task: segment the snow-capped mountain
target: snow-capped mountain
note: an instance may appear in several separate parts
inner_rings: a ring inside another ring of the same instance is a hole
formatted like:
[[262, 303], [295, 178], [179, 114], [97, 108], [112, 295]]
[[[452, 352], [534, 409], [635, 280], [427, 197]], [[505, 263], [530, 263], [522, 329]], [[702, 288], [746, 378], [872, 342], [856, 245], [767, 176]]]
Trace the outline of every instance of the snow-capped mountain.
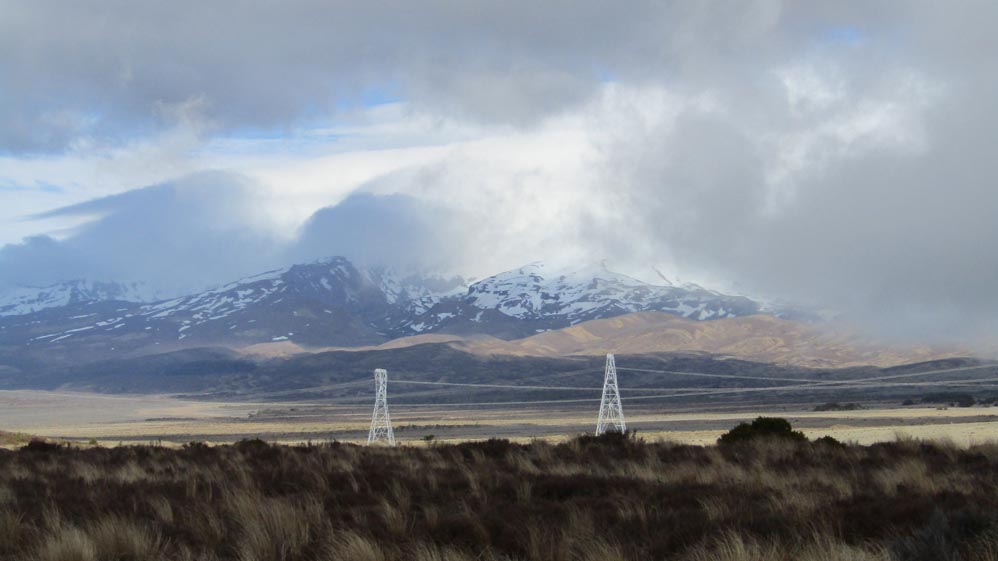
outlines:
[[358, 269], [343, 257], [276, 270], [240, 280], [225, 286], [188, 296], [143, 306], [137, 315], [156, 329], [163, 323], [176, 328], [178, 341], [190, 338], [217, 341], [249, 338], [251, 342], [294, 340], [311, 345], [334, 344], [363, 344], [381, 342], [394, 335], [397, 326], [411, 316], [423, 313], [444, 296], [436, 291], [462, 285], [460, 281], [399, 274], [388, 268]]
[[400, 307], [410, 315], [415, 316], [424, 314], [437, 303], [445, 299], [459, 295], [467, 289], [463, 279], [458, 277], [448, 278], [411, 274], [403, 275], [389, 268], [377, 267], [367, 270], [368, 276], [383, 292], [388, 303]]
[[537, 319], [554, 315], [565, 316], [572, 324], [602, 316], [650, 310], [664, 311], [698, 320], [713, 319], [753, 313], [757, 310], [748, 299], [722, 295], [689, 283], [682, 287], [652, 285], [612, 271], [601, 265], [575, 269], [551, 269], [542, 263], [533, 263], [527, 266], [491, 277], [471, 286], [467, 299], [470, 304], [479, 309], [496, 309], [508, 315], [522, 319]]
[[134, 282], [127, 283], [72, 280], [42, 287], [30, 286], [20, 286], [0, 291], [0, 316], [12, 316], [28, 314], [50, 308], [57, 308], [86, 302], [117, 301], [137, 302], [152, 301], [156, 299], [155, 293], [142, 283]]
[[461, 279], [399, 273], [387, 268], [360, 269], [342, 257], [323, 261], [275, 270], [192, 295], [154, 302], [134, 298], [123, 288], [91, 284], [36, 294], [35, 299], [11, 300], [6, 317], [0, 317], [0, 348], [70, 346], [84, 347], [97, 352], [108, 349], [174, 348], [195, 345], [241, 346], [287, 340], [309, 347], [377, 344], [403, 336], [430, 333], [487, 334], [505, 338], [517, 338], [586, 321], [642, 311], [662, 311], [701, 321], [760, 313], [760, 305], [745, 297], [727, 295], [692, 285], [653, 285], [611, 271], [603, 266], [557, 269], [538, 262], [466, 285]]
[[531, 333], [573, 325], [580, 322], [642, 311], [662, 311], [697, 320], [717, 319], [759, 313], [760, 306], [749, 298], [726, 295], [691, 284], [680, 286], [654, 285], [611, 271], [602, 265], [577, 268], [553, 268], [543, 263], [533, 263], [518, 269], [501, 273], [472, 284], [465, 295], [441, 299], [435, 306], [406, 326], [415, 332], [448, 331], [466, 332], [479, 330], [475, 325], [501, 323], [505, 329], [490, 334], [506, 335], [506, 327], [513, 329], [508, 335]]

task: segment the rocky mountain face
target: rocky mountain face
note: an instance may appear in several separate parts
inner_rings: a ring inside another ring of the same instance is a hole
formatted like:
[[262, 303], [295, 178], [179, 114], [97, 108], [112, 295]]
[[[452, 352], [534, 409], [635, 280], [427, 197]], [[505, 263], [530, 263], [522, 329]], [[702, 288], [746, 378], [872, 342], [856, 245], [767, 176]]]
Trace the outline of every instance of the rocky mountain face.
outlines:
[[280, 269], [192, 295], [161, 301], [144, 301], [122, 284], [68, 283], [55, 288], [23, 290], [19, 296], [0, 299], [0, 352], [29, 348], [39, 353], [57, 349], [95, 356], [141, 351], [149, 352], [205, 345], [242, 346], [288, 340], [306, 347], [351, 346], [377, 344], [400, 337], [430, 333], [485, 334], [507, 339], [519, 338], [592, 320], [643, 311], [664, 312], [699, 321], [751, 315], [765, 310], [749, 298], [722, 294], [693, 285], [663, 286], [645, 283], [599, 266], [555, 271], [539, 262], [467, 285], [460, 279], [399, 274], [387, 268], [360, 269], [341, 257], [324, 261]]

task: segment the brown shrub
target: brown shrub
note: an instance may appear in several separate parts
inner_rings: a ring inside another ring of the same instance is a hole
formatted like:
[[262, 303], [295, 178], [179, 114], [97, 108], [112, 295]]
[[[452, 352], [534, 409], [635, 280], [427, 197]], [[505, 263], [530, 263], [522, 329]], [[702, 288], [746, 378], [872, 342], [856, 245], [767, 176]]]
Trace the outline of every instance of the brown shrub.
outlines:
[[83, 449], [41, 446], [0, 455], [0, 560], [156, 559], [222, 561], [398, 560], [459, 561], [466, 559], [513, 561], [768, 559], [818, 561], [913, 561], [930, 560], [998, 561], [998, 453], [992, 444], [966, 448], [912, 440], [861, 447], [766, 439], [717, 448], [643, 442], [629, 434], [582, 438], [555, 445], [539, 441], [522, 446], [500, 440], [419, 448], [371, 448], [340, 444], [286, 447], [251, 440], [234, 446], [191, 445], [179, 450], [143, 446]]

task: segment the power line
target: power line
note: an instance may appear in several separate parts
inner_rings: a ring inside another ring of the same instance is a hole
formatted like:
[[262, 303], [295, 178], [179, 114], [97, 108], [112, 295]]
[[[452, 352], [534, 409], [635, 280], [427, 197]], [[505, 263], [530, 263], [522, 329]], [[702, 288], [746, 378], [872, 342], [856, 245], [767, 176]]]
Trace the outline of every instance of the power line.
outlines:
[[601, 400], [598, 398], [581, 398], [579, 399], [551, 400], [529, 400], [517, 401], [495, 402], [476, 402], [454, 403], [398, 403], [398, 407], [449, 407], [466, 406], [470, 407], [481, 406], [514, 405], [545, 404], [574, 403], [593, 403]]
[[807, 387], [839, 386], [844, 384], [857, 385], [871, 385], [870, 382], [878, 382], [886, 380], [917, 377], [935, 374], [949, 373], [984, 369], [989, 368], [998, 368], [998, 365], [977, 365], [979, 366], [961, 367], [900, 374], [843, 380], [813, 380], [782, 378], [770, 378], [700, 373], [674, 371], [622, 368], [618, 370], [635, 370], [652, 373], [677, 374], [695, 376], [736, 378], [744, 378], [758, 380], [779, 380], [803, 382], [803, 385], [787, 386], [779, 386], [764, 388], [739, 388], [744, 390], [759, 391], [785, 389], [799, 389]]
[[[879, 384], [861, 383], [855, 380], [856, 384], [842, 385], [822, 385], [816, 388], [815, 384], [807, 385], [797, 385], [760, 388], [719, 388], [696, 391], [645, 396], [624, 396], [620, 399], [629, 401], [663, 399], [682, 397], [691, 397], [717, 395], [728, 395], [742, 393], [752, 393], [764, 391], [780, 391], [809, 390], [813, 389], [824, 390], [858, 389], [882, 386]], [[469, 407], [486, 406], [544, 404], [577, 403], [588, 403], [598, 401], [594, 398], [582, 399], [544, 400], [529, 400], [498, 402], [435, 403], [403, 403], [399, 405], [406, 407], [450, 407], [465, 406]], [[910, 386], [925, 387], [926, 383], [890, 383], [883, 386]], [[954, 381], [953, 384], [965, 384], [972, 381]], [[940, 385], [949, 384], [941, 381]], [[851, 381], [843, 381], [839, 383], [847, 383]]]
[[[446, 382], [417, 381], [409, 380], [393, 380], [393, 384], [402, 384], [444, 386], [473, 387], [525, 390], [555, 390], [578, 391], [601, 391], [600, 387], [557, 386], [519, 385], [485, 384]], [[697, 390], [702, 388], [643, 388], [626, 388], [627, 391], [658, 391]]]
[[617, 370], [624, 371], [629, 371], [678, 375], [700, 377], [742, 379], [761, 381], [776, 381], [799, 382], [815, 382], [814, 380], [791, 378], [754, 376], [710, 373], [679, 371], [661, 370], [657, 370], [634, 368], [624, 368], [622, 367]]
[[[869, 387], [913, 387], [978, 385], [989, 382], [998, 382], [998, 379], [962, 380], [931, 382], [886, 382], [889, 380], [994, 368], [998, 365], [979, 365], [843, 380], [811, 380], [795, 378], [773, 378], [727, 374], [631, 368], [619, 368], [615, 370], [699, 377], [741, 379], [760, 381], [788, 381], [801, 383], [791, 385], [745, 388], [619, 388], [622, 393], [651, 391], [672, 393], [646, 396], [623, 396], [623, 400], [638, 400], [661, 399], [774, 391], [854, 389]], [[392, 382], [416, 385], [465, 387], [477, 387], [493, 389], [566, 391], [601, 391], [596, 387], [525, 385], [418, 381], [414, 380], [395, 380]], [[537, 400], [522, 400], [499, 402], [435, 403], [400, 403], [406, 407], [436, 407], [578, 403], [595, 402], [595, 398], [577, 399]], [[273, 392], [266, 395], [286, 395], [356, 387], [358, 381]], [[566, 373], [573, 375], [593, 370], [586, 369]], [[343, 399], [361, 399], [348, 397]]]
[[[572, 391], [601, 391], [601, 387], [557, 386], [499, 384], [484, 384], [449, 382], [441, 382], [406, 380], [392, 380], [396, 384], [426, 385], [491, 388], [500, 389], [526, 389]], [[816, 384], [823, 383], [822, 381], [790, 378], [775, 378], [680, 371], [656, 370], [618, 367], [617, 371], [633, 371], [662, 374], [670, 374], [701, 377], [740, 379], [760, 381], [786, 381]], [[270, 392], [266, 395], [292, 395], [296, 393], [323, 391], [358, 386], [358, 381]], [[675, 391], [684, 390], [690, 388], [648, 388], [625, 388], [626, 391]], [[588, 372], [596, 372], [598, 369], [588, 368], [586, 369], [566, 372], [565, 374], [576, 375]]]
[[446, 382], [416, 381], [412, 380], [393, 380], [393, 383], [398, 384], [445, 386], [474, 387], [506, 389], [549, 390], [584, 391], [601, 391], [598, 387], [553, 386], [521, 385], [485, 384]]

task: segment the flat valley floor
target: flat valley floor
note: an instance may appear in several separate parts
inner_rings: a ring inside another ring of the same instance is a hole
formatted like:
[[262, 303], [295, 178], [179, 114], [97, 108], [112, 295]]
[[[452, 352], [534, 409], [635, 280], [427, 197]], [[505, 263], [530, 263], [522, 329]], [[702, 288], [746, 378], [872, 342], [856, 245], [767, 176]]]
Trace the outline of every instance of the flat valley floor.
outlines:
[[[90, 393], [21, 390], [0, 392], [0, 431], [85, 443], [95, 441], [101, 445], [162, 443], [169, 446], [195, 441], [222, 443], [254, 438], [286, 443], [331, 441], [364, 442], [372, 414], [369, 407], [329, 405], [318, 402], [231, 402], [191, 400], [162, 395], [110, 395]], [[782, 416], [813, 439], [828, 435], [842, 441], [865, 444], [905, 437], [947, 440], [962, 445], [998, 442], [998, 407], [900, 407], [895, 404], [868, 404], [856, 411], [812, 411], [793, 404], [756, 406], [649, 406], [628, 408], [625, 403], [628, 428], [637, 429], [642, 438], [696, 444], [713, 444], [719, 435], [739, 423], [760, 416]], [[541, 404], [510, 407], [409, 407], [389, 404], [396, 436], [400, 443], [422, 445], [431, 440], [448, 442], [500, 438], [522, 441], [538, 438], [556, 442], [594, 430], [598, 405], [554, 408]]]

